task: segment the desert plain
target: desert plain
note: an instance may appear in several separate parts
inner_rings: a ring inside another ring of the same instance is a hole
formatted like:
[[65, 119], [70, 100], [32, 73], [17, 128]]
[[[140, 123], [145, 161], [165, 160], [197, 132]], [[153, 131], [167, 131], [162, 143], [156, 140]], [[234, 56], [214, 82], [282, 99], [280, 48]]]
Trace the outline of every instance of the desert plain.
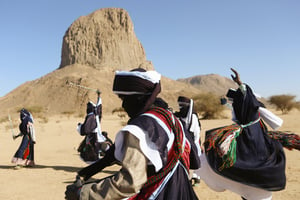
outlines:
[[[1, 179], [0, 186], [0, 200], [60, 200], [64, 199], [64, 193], [67, 185], [72, 183], [76, 177], [76, 172], [88, 165], [79, 158], [77, 148], [83, 137], [77, 133], [76, 128], [78, 122], [83, 122], [84, 118], [64, 115], [50, 116], [45, 123], [45, 120], [35, 119], [36, 140], [35, 151], [35, 158], [36, 166], [32, 168], [23, 168], [16, 170], [10, 161], [21, 142], [21, 137], [13, 141], [9, 121], [0, 123], [0, 175]], [[285, 190], [273, 193], [273, 200], [293, 200], [300, 199], [300, 152], [296, 150], [289, 150], [285, 149], [286, 157], [286, 173], [287, 181]], [[203, 180], [199, 185], [193, 186], [200, 200], [207, 200], [212, 199], [229, 200], [237, 200], [241, 199], [238, 195], [228, 191], [217, 193], [207, 187]], [[300, 134], [300, 111], [296, 110], [292, 110], [289, 114], [283, 115], [277, 111], [273, 111], [284, 120], [283, 126], [278, 130], [285, 131], [289, 131], [295, 133]], [[116, 115], [111, 114], [103, 115], [102, 122], [102, 129], [108, 132], [110, 138], [114, 139], [115, 135], [122, 126], [123, 121]], [[231, 124], [231, 119], [201, 120], [202, 128], [201, 137], [203, 142], [205, 130], [221, 126]], [[119, 169], [119, 166], [115, 165], [105, 169], [100, 173], [96, 174], [93, 178], [98, 179], [112, 174]], [[16, 134], [18, 131], [16, 123], [13, 129]]]

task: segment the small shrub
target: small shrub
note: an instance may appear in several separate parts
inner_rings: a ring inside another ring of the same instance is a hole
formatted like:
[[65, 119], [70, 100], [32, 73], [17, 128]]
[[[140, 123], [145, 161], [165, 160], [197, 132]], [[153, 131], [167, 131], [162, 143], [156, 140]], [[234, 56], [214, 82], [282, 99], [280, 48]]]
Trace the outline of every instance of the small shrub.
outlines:
[[86, 115], [82, 112], [81, 111], [78, 115], [79, 118], [84, 118], [85, 116]]
[[125, 112], [124, 108], [120, 107], [113, 109], [112, 114], [117, 113], [117, 114], [119, 118], [124, 119], [127, 115], [126, 110]]
[[40, 119], [39, 122], [42, 123], [46, 123], [48, 122], [48, 118], [45, 115], [44, 110], [42, 106], [28, 106], [26, 107], [18, 108], [16, 109], [19, 114], [22, 108], [24, 108], [30, 112], [33, 116], [34, 119]]
[[73, 111], [63, 111], [62, 113], [63, 115], [67, 115], [68, 119], [72, 114], [73, 116], [75, 112]]
[[220, 97], [212, 93], [203, 93], [194, 97], [193, 98], [194, 102], [194, 106], [197, 113], [204, 119], [211, 119], [222, 118], [223, 116], [223, 112], [225, 108], [224, 106], [220, 104]]
[[298, 108], [299, 106], [299, 104], [295, 101], [295, 97], [297, 96], [291, 95], [274, 95], [269, 98], [269, 102], [274, 105], [275, 105], [276, 109], [281, 111], [283, 113], [281, 114], [286, 114], [294, 108]]
[[30, 106], [26, 107], [18, 108], [17, 110], [18, 114], [20, 112], [22, 108], [24, 108], [30, 112], [30, 114], [31, 112], [33, 116], [36, 114], [44, 112], [43, 111], [43, 107], [41, 106]]
[[126, 121], [125, 120], [127, 116], [127, 114], [125, 110], [123, 109], [125, 108], [119, 107], [117, 108], [116, 108], [112, 110], [112, 114], [117, 113], [117, 116], [121, 119], [121, 123], [122, 125], [126, 125]]
[[46, 123], [44, 124], [48, 123], [49, 119], [47, 117], [43, 116], [39, 116], [39, 120], [40, 118], [39, 122], [42, 123]]

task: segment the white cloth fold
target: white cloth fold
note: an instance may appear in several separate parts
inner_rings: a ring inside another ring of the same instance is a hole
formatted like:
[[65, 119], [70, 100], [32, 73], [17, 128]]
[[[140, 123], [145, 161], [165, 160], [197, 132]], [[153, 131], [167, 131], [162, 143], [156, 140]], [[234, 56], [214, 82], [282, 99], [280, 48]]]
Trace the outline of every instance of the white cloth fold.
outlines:
[[283, 120], [267, 109], [262, 107], [259, 107], [258, 112], [259, 110], [260, 116], [264, 121], [265, 122], [273, 129], [276, 130], [280, 127], [282, 126], [283, 122]]
[[201, 164], [201, 168], [195, 171], [197, 175], [201, 176], [201, 180], [203, 180], [209, 188], [217, 192], [224, 192], [226, 189], [242, 196], [248, 200], [271, 200], [272, 198], [272, 192], [265, 190], [240, 183], [227, 178], [220, 175], [213, 171], [208, 162], [207, 163], [206, 155], [207, 154], [203, 153], [200, 158]]

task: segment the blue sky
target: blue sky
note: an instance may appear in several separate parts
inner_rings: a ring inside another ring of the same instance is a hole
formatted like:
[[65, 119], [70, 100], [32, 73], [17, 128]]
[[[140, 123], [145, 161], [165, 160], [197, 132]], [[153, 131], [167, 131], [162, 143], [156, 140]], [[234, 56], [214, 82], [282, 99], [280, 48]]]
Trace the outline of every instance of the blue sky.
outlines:
[[152, 61], [155, 69], [163, 75], [173, 79], [184, 78], [196, 75], [215, 74], [230, 77], [230, 67], [237, 69], [241, 76], [243, 82], [247, 83], [258, 93], [264, 97], [281, 94], [297, 95], [297, 100], [300, 100], [300, 0], [226, 0], [221, 1], [213, 0], [79, 0], [0, 0], [0, 22], [1, 26], [0, 49], [0, 64], [1, 68], [0, 79], [0, 96], [3, 96], [25, 82], [37, 79], [58, 68], [60, 63], [62, 40], [64, 33], [73, 21], [98, 9], [106, 7], [120, 7], [127, 10], [133, 22], [136, 35], [143, 45], [148, 60]]

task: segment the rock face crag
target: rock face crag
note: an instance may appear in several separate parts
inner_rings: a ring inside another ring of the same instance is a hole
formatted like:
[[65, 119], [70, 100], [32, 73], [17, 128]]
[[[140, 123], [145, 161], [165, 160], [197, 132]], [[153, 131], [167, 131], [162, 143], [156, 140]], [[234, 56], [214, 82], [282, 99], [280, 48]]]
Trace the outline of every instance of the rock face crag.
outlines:
[[119, 69], [126, 70], [135, 68], [141, 65], [149, 69], [153, 69], [152, 63], [146, 60], [145, 52], [143, 46], [137, 38], [134, 31], [134, 27], [130, 17], [126, 10], [119, 8], [102, 8], [86, 16], [82, 16], [72, 23], [64, 35], [63, 40], [60, 68], [74, 64], [80, 64], [90, 66], [97, 69], [110, 69], [114, 70]]

